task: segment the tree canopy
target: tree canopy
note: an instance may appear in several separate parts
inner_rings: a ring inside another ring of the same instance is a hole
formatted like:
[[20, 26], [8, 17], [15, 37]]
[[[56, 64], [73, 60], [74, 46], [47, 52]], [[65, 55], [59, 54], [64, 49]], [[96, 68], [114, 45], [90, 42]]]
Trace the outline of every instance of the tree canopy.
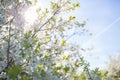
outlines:
[[[59, 0], [51, 1], [49, 7], [50, 8], [44, 8], [44, 9], [39, 5], [38, 4], [39, 0], [0, 0], [0, 79], [9, 80], [88, 80], [99, 80], [106, 79], [106, 76], [101, 74], [97, 68], [94, 70], [90, 70], [89, 67], [89, 63], [86, 61], [84, 59], [79, 53], [79, 46], [68, 42], [67, 39], [69, 35], [65, 32], [76, 28], [83, 28], [85, 24], [81, 23], [77, 21], [75, 16], [69, 14], [70, 12], [75, 10], [80, 6], [79, 2], [73, 2], [70, 0]], [[34, 16], [32, 13], [24, 13], [32, 7], [36, 7], [35, 10], [37, 16], [34, 20], [34, 22], [29, 20], [33, 20]], [[25, 19], [25, 15], [30, 15], [28, 14], [32, 14], [29, 18]]]

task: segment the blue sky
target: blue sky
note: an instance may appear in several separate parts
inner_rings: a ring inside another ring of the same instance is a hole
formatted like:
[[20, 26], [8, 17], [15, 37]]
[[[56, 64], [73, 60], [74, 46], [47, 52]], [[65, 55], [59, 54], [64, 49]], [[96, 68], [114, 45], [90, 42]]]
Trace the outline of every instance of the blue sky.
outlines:
[[[105, 69], [110, 55], [113, 56], [118, 55], [118, 54], [120, 51], [120, 0], [79, 0], [81, 7], [76, 11], [75, 15], [76, 15], [78, 20], [87, 19], [88, 19], [88, 21], [86, 25], [86, 27], [89, 31], [93, 33], [94, 34], [90, 37], [86, 36], [86, 38], [81, 37], [77, 36], [76, 36], [73, 38], [77, 37], [77, 41], [74, 41], [79, 44], [80, 44], [80, 46], [84, 48], [88, 48], [92, 46], [93, 50], [91, 51], [85, 52], [81, 52], [85, 57], [86, 59], [90, 61], [92, 67], [100, 67], [101, 69]], [[101, 34], [97, 37], [95, 36], [99, 34]], [[81, 46], [81, 44], [84, 45], [86, 46]], [[108, 30], [107, 28], [110, 26], [110, 27]], [[112, 25], [112, 26], [109, 25], [113, 24]], [[84, 44], [88, 43], [87, 44], [87, 45]]]
[[[90, 31], [88, 32], [92, 32], [93, 35], [91, 36], [86, 35], [88, 34], [83, 34], [82, 36], [78, 36], [78, 35], [71, 37], [71, 41], [75, 44], [79, 44], [81, 48], [92, 48], [92, 50], [91, 51], [83, 52], [85, 51], [80, 51], [80, 53], [84, 55], [87, 60], [91, 63], [91, 68], [98, 67], [101, 69], [105, 69], [107, 64], [109, 60], [109, 56], [114, 56], [119, 54], [120, 52], [120, 0], [77, 0], [78, 1], [80, 2], [80, 8], [76, 10], [73, 14], [74, 15], [75, 15], [78, 21], [81, 21], [85, 19], [88, 19], [88, 21], [85, 27]], [[49, 0], [40, 0], [42, 1], [42, 5], [46, 5], [45, 6], [49, 4]], [[73, 2], [76, 1], [76, 0], [72, 0]]]

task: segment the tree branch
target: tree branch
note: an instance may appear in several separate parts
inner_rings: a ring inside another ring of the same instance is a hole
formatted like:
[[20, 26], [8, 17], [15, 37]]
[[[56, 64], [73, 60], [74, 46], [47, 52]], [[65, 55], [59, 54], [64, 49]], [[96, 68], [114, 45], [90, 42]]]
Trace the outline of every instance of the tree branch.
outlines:
[[8, 41], [8, 45], [7, 54], [7, 66], [9, 66], [9, 59], [10, 49], [10, 45], [11, 33], [11, 23], [10, 21], [9, 30], [9, 36], [7, 37], [9, 37]]
[[46, 22], [41, 25], [37, 31], [38, 32], [35, 32], [32, 36], [32, 38], [35, 37], [35, 36], [41, 29], [43, 27], [52, 19], [53, 19], [53, 18], [57, 13], [60, 9], [60, 8], [56, 10], [53, 14]]

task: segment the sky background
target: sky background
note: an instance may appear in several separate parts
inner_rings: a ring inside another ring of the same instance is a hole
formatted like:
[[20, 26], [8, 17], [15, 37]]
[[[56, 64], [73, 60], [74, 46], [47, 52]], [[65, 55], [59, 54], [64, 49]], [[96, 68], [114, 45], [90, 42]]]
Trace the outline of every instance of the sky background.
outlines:
[[92, 67], [99, 67], [101, 69], [105, 69], [107, 64], [109, 60], [109, 56], [114, 56], [119, 54], [120, 52], [120, 0], [79, 0], [80, 4], [80, 8], [76, 11], [75, 15], [76, 15], [78, 20], [88, 19], [88, 21], [85, 27], [91, 32], [94, 34], [90, 37], [86, 36], [87, 35], [81, 36], [76, 36], [72, 37], [75, 38], [77, 37], [77, 40], [75, 41], [74, 42], [78, 44], [83, 48], [92, 48], [92, 50], [90, 51], [84, 52], [86, 51], [81, 52], [83, 51], [79, 52], [82, 53], [85, 57], [90, 62]]
[[[78, 1], [80, 2], [80, 8], [79, 8], [72, 14], [75, 15], [78, 21], [82, 21], [83, 20], [88, 19], [88, 21], [86, 25], [85, 24], [85, 28], [89, 30], [89, 32], [93, 34], [94, 35], [90, 36], [86, 33], [87, 34], [83, 34], [80, 36], [76, 35], [70, 38], [70, 41], [74, 43], [75, 44], [79, 44], [80, 48], [80, 54], [84, 55], [86, 59], [90, 62], [92, 68], [99, 67], [100, 69], [104, 69], [108, 68], [105, 66], [107, 65], [109, 60], [109, 56], [115, 56], [119, 54], [120, 52], [120, 0], [77, 0]], [[42, 1], [42, 5], [46, 7], [49, 3], [49, 0], [40, 0], [41, 3]], [[82, 51], [81, 48], [86, 49], [90, 49], [90, 51]], [[76, 0], [72, 0], [73, 2], [76, 1]], [[76, 31], [78, 31], [77, 29]]]

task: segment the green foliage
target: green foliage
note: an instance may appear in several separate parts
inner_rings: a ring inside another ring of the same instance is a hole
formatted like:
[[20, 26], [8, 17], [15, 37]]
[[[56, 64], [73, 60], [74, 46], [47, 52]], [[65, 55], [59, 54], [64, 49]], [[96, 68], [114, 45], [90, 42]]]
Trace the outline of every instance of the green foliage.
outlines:
[[70, 15], [69, 20], [74, 20], [75, 18], [75, 16], [71, 16]]
[[52, 9], [57, 9], [61, 7], [57, 4], [59, 3], [51, 2], [51, 4], [50, 4]]
[[27, 40], [26, 38], [23, 42], [25, 47], [25, 48], [29, 48], [30, 46], [30, 45]]
[[83, 72], [80, 74], [80, 78], [78, 79], [83, 80], [87, 80], [87, 79], [84, 73]]
[[62, 46], [66, 46], [66, 42], [63, 38], [61, 41], [61, 44]]
[[7, 71], [10, 78], [14, 80], [16, 80], [18, 76], [23, 70], [20, 66], [13, 64], [11, 68], [12, 69], [10, 69]]
[[32, 80], [27, 76], [23, 75], [21, 78], [21, 80]]
[[66, 74], [70, 69], [70, 67], [69, 66], [65, 66], [63, 69]]
[[21, 54], [24, 59], [25, 55], [24, 51], [21, 51]]

